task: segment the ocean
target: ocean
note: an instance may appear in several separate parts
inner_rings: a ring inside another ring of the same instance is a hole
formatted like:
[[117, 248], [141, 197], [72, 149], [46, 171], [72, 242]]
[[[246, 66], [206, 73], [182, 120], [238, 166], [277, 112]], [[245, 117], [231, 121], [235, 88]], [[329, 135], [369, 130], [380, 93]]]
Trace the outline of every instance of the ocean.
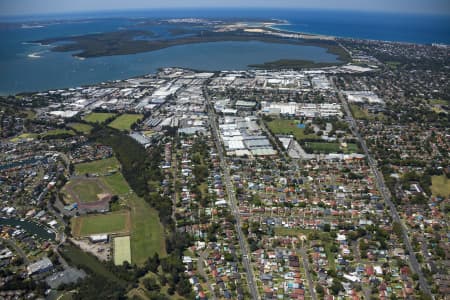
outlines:
[[[230, 42], [208, 43], [185, 45], [139, 54], [80, 59], [74, 58], [71, 53], [58, 53], [49, 51], [51, 47], [27, 43], [29, 41], [57, 37], [112, 31], [129, 28], [133, 23], [130, 19], [151, 17], [160, 18], [194, 17], [203, 18], [271, 18], [287, 20], [289, 24], [276, 26], [280, 29], [345, 37], [418, 43], [443, 43], [450, 44], [450, 17], [441, 15], [403, 15], [384, 13], [367, 13], [342, 11], [292, 10], [207, 9], [203, 10], [176, 10], [124, 11], [12, 17], [1, 17], [0, 22], [16, 22], [55, 20], [62, 20], [66, 22], [53, 22], [42, 26], [17, 28], [0, 27], [0, 70], [0, 94], [12, 94], [29, 91], [39, 91], [97, 83], [103, 81], [121, 79], [154, 72], [161, 67], [182, 67], [205, 70], [215, 70], [246, 69], [248, 65], [283, 59], [301, 59], [319, 62], [336, 62], [336, 56], [328, 53], [322, 48], [317, 47], [274, 44], [253, 41], [247, 42]], [[167, 28], [154, 28], [160, 37], [167, 37]]]

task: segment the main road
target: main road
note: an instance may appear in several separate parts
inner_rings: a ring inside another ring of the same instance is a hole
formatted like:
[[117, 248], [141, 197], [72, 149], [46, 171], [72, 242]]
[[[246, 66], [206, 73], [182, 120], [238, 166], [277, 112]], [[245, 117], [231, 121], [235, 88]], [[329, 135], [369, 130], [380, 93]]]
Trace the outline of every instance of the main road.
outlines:
[[252, 299], [259, 300], [260, 298], [257, 286], [256, 281], [250, 261], [250, 255], [244, 235], [242, 231], [239, 211], [236, 202], [235, 192], [230, 179], [230, 170], [225, 158], [220, 140], [219, 132], [215, 113], [211, 103], [209, 97], [206, 87], [203, 87], [203, 93], [207, 103], [206, 107], [214, 138], [221, 165], [224, 175], [229, 202], [231, 209], [236, 221], [236, 230], [238, 237], [239, 244], [242, 254], [242, 262], [246, 272], [248, 284]]
[[408, 252], [410, 265], [419, 278], [419, 283], [422, 291], [432, 297], [433, 297], [429, 286], [424, 276], [415, 254], [414, 250], [411, 245], [408, 235], [408, 231], [405, 227], [398, 213], [395, 205], [392, 201], [390, 191], [385, 185], [383, 176], [377, 167], [377, 164], [370, 154], [367, 146], [359, 131], [358, 127], [354, 119], [347, 102], [341, 91], [334, 87], [345, 111], [347, 120], [350, 125], [350, 128], [354, 136], [356, 136], [367, 158], [369, 165], [374, 173], [377, 185], [384, 199], [390, 210], [391, 219], [401, 225], [403, 242]]

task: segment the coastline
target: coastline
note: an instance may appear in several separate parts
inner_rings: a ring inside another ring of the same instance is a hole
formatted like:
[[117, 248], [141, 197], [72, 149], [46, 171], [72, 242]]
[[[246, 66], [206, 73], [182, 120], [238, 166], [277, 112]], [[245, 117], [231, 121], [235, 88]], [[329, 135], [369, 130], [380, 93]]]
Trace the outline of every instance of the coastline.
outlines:
[[349, 36], [339, 35], [327, 35], [318, 33], [290, 30], [277, 28], [273, 26], [291, 26], [296, 24], [288, 23], [290, 24], [278, 24], [268, 27], [273, 30], [288, 33], [309, 36], [327, 37], [336, 39], [337, 40], [341, 39], [342, 40], [362, 40], [372, 42], [379, 42], [396, 44], [405, 45], [427, 45], [440, 44], [446, 46], [450, 46], [450, 43], [441, 42], [437, 43], [426, 43], [414, 42], [400, 41], [388, 40], [368, 38], [353, 37]]

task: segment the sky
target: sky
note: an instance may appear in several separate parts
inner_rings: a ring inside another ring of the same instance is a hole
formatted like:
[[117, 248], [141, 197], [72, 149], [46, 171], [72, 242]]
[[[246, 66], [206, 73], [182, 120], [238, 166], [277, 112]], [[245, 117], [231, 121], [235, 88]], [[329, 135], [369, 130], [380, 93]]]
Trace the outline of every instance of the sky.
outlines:
[[240, 8], [277, 8], [281, 9], [296, 8], [307, 8], [352, 10], [367, 11], [400, 12], [413, 13], [438, 14], [445, 14], [450, 15], [450, 0], [319, 0], [221, 0], [217, 1], [209, 0], [100, 0], [0, 0], [0, 15], [26, 15], [75, 12], [109, 10], [167, 8], [212, 8], [217, 7]]

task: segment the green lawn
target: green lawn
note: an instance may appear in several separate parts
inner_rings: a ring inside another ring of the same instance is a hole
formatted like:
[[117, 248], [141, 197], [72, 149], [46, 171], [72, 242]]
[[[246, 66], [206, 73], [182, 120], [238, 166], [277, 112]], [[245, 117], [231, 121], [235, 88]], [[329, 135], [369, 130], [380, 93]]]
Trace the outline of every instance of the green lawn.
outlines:
[[72, 219], [72, 230], [75, 236], [86, 236], [94, 234], [113, 233], [127, 232], [129, 228], [127, 228], [129, 219], [128, 212], [120, 212], [97, 215], [88, 215], [84, 216], [76, 217]]
[[402, 64], [400, 63], [402, 62], [394, 61], [387, 61], [384, 63], [390, 67], [395, 69]]
[[298, 121], [294, 120], [280, 119], [276, 119], [266, 123], [271, 132], [276, 135], [277, 134], [281, 134], [292, 135], [299, 141], [305, 139], [317, 139], [319, 138], [315, 134], [311, 134], [307, 135], [304, 133], [304, 129], [298, 128]]
[[357, 144], [353, 143], [347, 143], [347, 148], [346, 152], [351, 153], [360, 153], [361, 151]]
[[131, 129], [131, 125], [135, 123], [137, 121], [143, 118], [143, 114], [123, 114], [118, 117], [111, 122], [108, 126], [119, 130], [125, 130], [129, 131]]
[[327, 242], [326, 244], [325, 242], [324, 249], [329, 263], [330, 269], [335, 270], [336, 270], [336, 266], [334, 258], [334, 254], [332, 253], [330, 249], [331, 245], [332, 242]]
[[72, 187], [73, 191], [77, 194], [81, 202], [93, 202], [98, 201], [97, 193], [98, 194], [104, 193], [107, 192], [103, 190], [96, 182], [92, 181], [85, 181], [81, 184], [77, 184]]
[[156, 252], [158, 253], [160, 257], [166, 256], [165, 244], [164, 229], [159, 220], [158, 212], [151, 207], [147, 202], [133, 194], [129, 199], [129, 204], [131, 208], [131, 253], [132, 263], [143, 264], [147, 258], [151, 256]]
[[126, 261], [130, 263], [131, 263], [131, 254], [130, 241], [130, 237], [128, 236], [124, 236], [122, 237], [118, 237], [114, 238], [114, 261], [115, 265], [121, 265]]
[[450, 180], [445, 176], [447, 175], [442, 175], [440, 176], [432, 176], [432, 183], [431, 190], [433, 195], [435, 196], [439, 195], [443, 197], [449, 197], [450, 195]]
[[87, 124], [81, 123], [71, 123], [67, 125], [76, 131], [85, 134], [89, 134], [91, 131], [93, 127]]
[[114, 174], [109, 176], [102, 177], [103, 182], [112, 190], [113, 194], [120, 195], [122, 195], [130, 192], [130, 188], [128, 184], [122, 174], [122, 173], [118, 172]]
[[118, 161], [115, 157], [110, 157], [110, 158], [94, 161], [86, 163], [76, 164], [75, 167], [75, 173], [78, 175], [83, 175], [87, 173], [92, 174], [106, 174], [112, 171], [117, 170], [118, 170], [120, 165]]
[[69, 244], [65, 244], [61, 251], [61, 253], [72, 265], [79, 266], [84, 269], [88, 269], [95, 274], [97, 274], [113, 281], [121, 285], [126, 283], [124, 281], [118, 278], [112, 273], [100, 262], [93, 256], [89, 254], [84, 252], [75, 246]]
[[87, 122], [92, 123], [103, 123], [107, 120], [117, 115], [114, 113], [90, 113], [90, 114], [85, 116], [83, 119], [84, 120]]
[[297, 237], [300, 235], [306, 235], [308, 231], [300, 228], [290, 228], [280, 227], [276, 227], [274, 230], [276, 235], [287, 236], [293, 236]]

